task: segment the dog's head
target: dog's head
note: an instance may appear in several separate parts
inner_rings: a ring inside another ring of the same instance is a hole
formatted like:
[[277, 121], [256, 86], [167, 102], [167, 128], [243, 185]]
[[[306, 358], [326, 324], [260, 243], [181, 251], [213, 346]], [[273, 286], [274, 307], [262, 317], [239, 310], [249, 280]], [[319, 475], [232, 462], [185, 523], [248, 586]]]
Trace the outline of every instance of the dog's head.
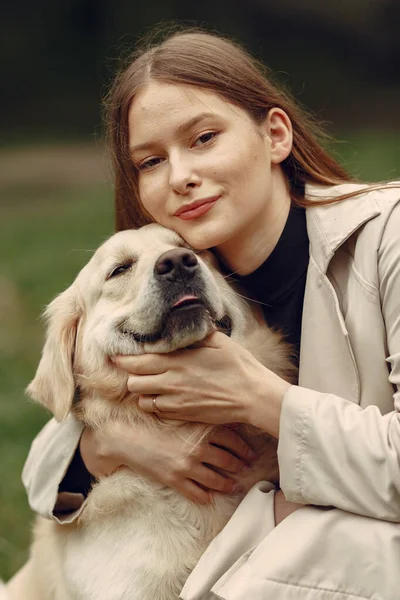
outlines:
[[47, 338], [37, 372], [27, 391], [33, 398], [52, 410], [58, 420], [63, 419], [70, 411], [78, 385], [113, 389], [115, 394], [122, 393], [126, 381], [110, 361], [110, 357], [120, 354], [164, 353], [189, 346], [204, 339], [216, 327], [227, 330], [234, 337], [242, 337], [251, 317], [248, 306], [239, 298], [216, 268], [215, 260], [211, 253], [195, 254], [177, 234], [158, 225], [150, 225], [140, 229], [123, 231], [113, 236], [100, 247], [79, 274], [74, 283], [48, 306], [45, 314], [48, 321]]

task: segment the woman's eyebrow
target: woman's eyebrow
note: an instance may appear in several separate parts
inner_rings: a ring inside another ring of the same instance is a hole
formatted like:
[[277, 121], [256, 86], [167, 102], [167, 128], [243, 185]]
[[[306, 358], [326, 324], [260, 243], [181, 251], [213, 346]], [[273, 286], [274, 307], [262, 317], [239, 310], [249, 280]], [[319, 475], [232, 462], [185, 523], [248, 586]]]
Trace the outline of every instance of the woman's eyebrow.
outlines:
[[[180, 124], [177, 128], [177, 132], [180, 134], [185, 133], [198, 123], [208, 118], [215, 117], [215, 114], [211, 112], [204, 112], [195, 116], [184, 123]], [[146, 143], [130, 146], [130, 153], [132, 154], [139, 151], [148, 149], [154, 144], [151, 142], [146, 142]]]
[[190, 119], [186, 122], [178, 126], [177, 129], [179, 133], [183, 133], [187, 131], [197, 124], [199, 122], [206, 119], [211, 117], [215, 117], [215, 114], [211, 112], [204, 112], [197, 115]]

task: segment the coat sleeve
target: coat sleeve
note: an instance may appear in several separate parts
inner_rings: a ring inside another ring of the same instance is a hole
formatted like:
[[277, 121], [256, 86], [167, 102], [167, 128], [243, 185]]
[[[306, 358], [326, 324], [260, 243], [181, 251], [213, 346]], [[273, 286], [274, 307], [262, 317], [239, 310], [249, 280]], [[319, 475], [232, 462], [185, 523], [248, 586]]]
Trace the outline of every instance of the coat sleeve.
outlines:
[[322, 393], [296, 386], [291, 387], [284, 398], [280, 422], [280, 436], [278, 450], [282, 489], [287, 499], [294, 502], [324, 506], [332, 506], [361, 515], [400, 523], [400, 204], [397, 204], [388, 218], [378, 251], [378, 271], [382, 312], [386, 328], [388, 355], [386, 359], [390, 366], [389, 380], [394, 388], [394, 410], [388, 414], [382, 415], [377, 405], [363, 408], [349, 401], [334, 395]]
[[83, 429], [82, 425], [71, 416], [59, 423], [54, 418], [48, 422], [32, 443], [28, 457], [23, 469], [22, 480], [27, 492], [30, 506], [35, 512], [48, 519], [53, 519], [60, 523], [69, 523], [76, 519], [82, 510], [84, 503], [84, 495], [65, 491], [59, 495], [59, 487], [75, 455]]

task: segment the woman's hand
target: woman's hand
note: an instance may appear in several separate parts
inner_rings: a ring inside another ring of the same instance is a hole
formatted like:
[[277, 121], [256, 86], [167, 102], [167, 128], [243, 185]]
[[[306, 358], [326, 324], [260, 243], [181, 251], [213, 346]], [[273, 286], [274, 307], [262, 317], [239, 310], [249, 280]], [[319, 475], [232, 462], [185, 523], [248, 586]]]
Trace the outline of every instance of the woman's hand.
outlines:
[[292, 513], [300, 508], [304, 505], [287, 501], [282, 491], [280, 489], [275, 492], [274, 499], [274, 504], [275, 526], [276, 526]]
[[[127, 467], [134, 471], [175, 489], [194, 502], [205, 504], [211, 501], [213, 492], [217, 491], [225, 493], [233, 492], [235, 483], [229, 474], [238, 473], [249, 466], [252, 460], [256, 457], [251, 449], [237, 433], [222, 427], [210, 435], [207, 442], [203, 442], [195, 447], [188, 441], [179, 440], [175, 431], [164, 430], [157, 433], [157, 439], [153, 439], [155, 434], [141, 427], [135, 428], [123, 423], [111, 423], [102, 431], [85, 430], [81, 438], [80, 449], [82, 457], [87, 469], [96, 477], [109, 475], [123, 467]], [[210, 467], [216, 467], [225, 471], [225, 476], [218, 473]]]
[[163, 418], [202, 422], [211, 424], [246, 423], [259, 427], [274, 437], [279, 437], [279, 421], [283, 395], [291, 385], [266, 368], [253, 357], [251, 353], [222, 333], [214, 332], [204, 342], [202, 347], [177, 351], [169, 354], [150, 354], [138, 356], [119, 356], [115, 358], [115, 364], [129, 373], [128, 384], [129, 390], [139, 395], [139, 407], [146, 412], [154, 412], [153, 397], [156, 397], [156, 406]]

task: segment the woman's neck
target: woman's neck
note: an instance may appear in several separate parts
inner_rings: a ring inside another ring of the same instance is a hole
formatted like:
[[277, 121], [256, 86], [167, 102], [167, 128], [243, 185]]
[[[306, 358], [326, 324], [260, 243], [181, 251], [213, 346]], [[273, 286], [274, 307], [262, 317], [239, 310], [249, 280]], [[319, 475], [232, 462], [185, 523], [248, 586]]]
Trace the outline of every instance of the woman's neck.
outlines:
[[222, 262], [234, 273], [246, 275], [254, 271], [269, 257], [276, 245], [284, 229], [290, 209], [291, 201], [287, 180], [282, 179], [274, 195], [274, 199], [266, 204], [264, 213], [248, 225], [246, 229], [241, 231], [239, 235], [225, 242], [214, 250]]

